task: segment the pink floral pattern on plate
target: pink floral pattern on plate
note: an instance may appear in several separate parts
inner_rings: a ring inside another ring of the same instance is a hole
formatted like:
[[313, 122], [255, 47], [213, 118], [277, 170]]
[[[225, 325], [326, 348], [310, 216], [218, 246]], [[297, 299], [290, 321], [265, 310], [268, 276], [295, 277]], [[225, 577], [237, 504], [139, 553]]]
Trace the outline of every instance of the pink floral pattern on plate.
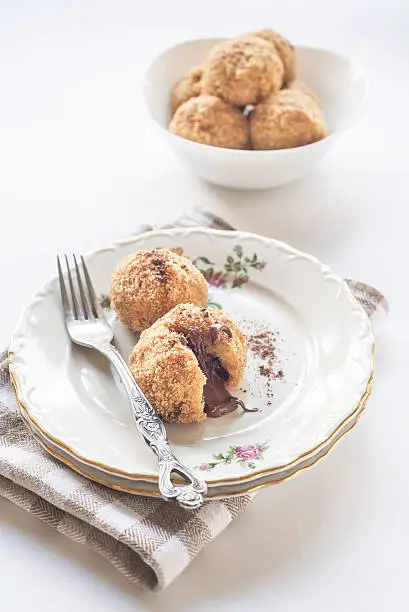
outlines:
[[211, 461], [195, 467], [201, 471], [209, 471], [219, 465], [228, 465], [234, 463], [238, 463], [244, 468], [256, 469], [255, 461], [259, 461], [264, 459], [264, 451], [268, 449], [269, 445], [267, 440], [266, 442], [248, 445], [238, 446], [230, 446], [228, 450], [224, 453], [214, 454]]
[[240, 245], [236, 245], [233, 249], [233, 255], [228, 255], [222, 270], [215, 269], [215, 264], [206, 257], [202, 256], [196, 257], [193, 261], [194, 265], [199, 268], [211, 287], [224, 288], [237, 288], [241, 287], [249, 281], [249, 269], [261, 271], [266, 267], [266, 262], [259, 260], [256, 252], [250, 257], [244, 255], [243, 249]]

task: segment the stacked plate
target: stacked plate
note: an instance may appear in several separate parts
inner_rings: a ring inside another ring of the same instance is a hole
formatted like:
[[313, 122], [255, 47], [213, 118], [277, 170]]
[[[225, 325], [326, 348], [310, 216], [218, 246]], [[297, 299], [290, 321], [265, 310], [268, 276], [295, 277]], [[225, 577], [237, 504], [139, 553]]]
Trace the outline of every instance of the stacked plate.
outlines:
[[[209, 305], [226, 310], [237, 322], [249, 339], [249, 356], [245, 379], [238, 394], [249, 408], [258, 408], [257, 412], [235, 412], [199, 425], [171, 425], [167, 427], [172, 448], [183, 462], [196, 468], [207, 481], [209, 498], [239, 494], [281, 481], [310, 466], [327, 453], [342, 436], [354, 426], [365, 406], [371, 390], [374, 342], [368, 318], [353, 297], [344, 281], [315, 259], [277, 241], [246, 233], [184, 228], [149, 232], [92, 253], [87, 259], [92, 278], [115, 328], [115, 342], [127, 358], [137, 338], [117, 322], [106, 297], [113, 269], [123, 256], [143, 248], [173, 248], [189, 257], [201, 268], [209, 283]], [[11, 372], [22, 417], [33, 434], [50, 453], [86, 477], [111, 487], [137, 494], [158, 496], [156, 459], [139, 435], [129, 406], [103, 357], [70, 344], [62, 318], [58, 283], [55, 278], [37, 294], [26, 310], [14, 334], [10, 352]]]

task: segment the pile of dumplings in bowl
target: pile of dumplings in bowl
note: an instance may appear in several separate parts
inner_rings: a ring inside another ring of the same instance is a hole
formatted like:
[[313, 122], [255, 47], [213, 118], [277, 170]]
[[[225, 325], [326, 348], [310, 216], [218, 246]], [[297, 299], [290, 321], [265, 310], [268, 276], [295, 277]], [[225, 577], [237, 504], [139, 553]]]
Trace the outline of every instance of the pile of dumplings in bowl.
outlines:
[[210, 51], [203, 65], [194, 67], [174, 85], [171, 95], [171, 117], [169, 129], [175, 135], [202, 144], [231, 149], [270, 150], [287, 149], [313, 143], [327, 137], [327, 128], [318, 98], [312, 88], [297, 79], [296, 51], [288, 40], [273, 30], [266, 29], [216, 44]]

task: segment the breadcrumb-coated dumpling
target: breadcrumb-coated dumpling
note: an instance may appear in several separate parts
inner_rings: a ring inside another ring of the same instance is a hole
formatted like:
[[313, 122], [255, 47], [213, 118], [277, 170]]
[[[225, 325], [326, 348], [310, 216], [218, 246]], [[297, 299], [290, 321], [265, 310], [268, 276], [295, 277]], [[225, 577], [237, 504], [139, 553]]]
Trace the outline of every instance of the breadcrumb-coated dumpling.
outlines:
[[145, 329], [178, 304], [188, 302], [201, 306], [205, 306], [208, 296], [208, 285], [203, 275], [192, 263], [189, 259], [166, 249], [155, 249], [153, 250], [142, 250], [126, 257], [119, 264], [112, 277], [110, 292], [111, 303], [122, 323], [135, 331], [141, 331]]
[[[247, 344], [244, 336], [232, 319], [220, 310], [208, 308], [200, 308], [192, 304], [182, 304], [174, 308], [148, 329], [143, 332], [130, 357], [130, 368], [137, 382], [160, 416], [166, 421], [183, 423], [204, 421], [207, 412], [210, 416], [221, 416], [243, 404], [225, 389], [239, 385], [244, 373], [247, 355]], [[214, 382], [223, 387], [221, 396], [217, 395], [215, 400], [208, 386]], [[217, 380], [210, 380], [215, 372]]]
[[256, 106], [250, 116], [250, 131], [253, 148], [260, 150], [285, 149], [309, 144], [323, 139], [327, 134], [327, 128], [320, 108], [310, 95], [298, 90], [283, 89], [269, 99], [266, 103]]
[[183, 138], [200, 143], [224, 148], [241, 149], [246, 148], [248, 141], [248, 121], [239, 110], [215, 96], [209, 95], [202, 95], [190, 99], [181, 105], [176, 111], [170, 123], [169, 129], [173, 133]]
[[171, 98], [171, 110], [173, 115], [179, 106], [191, 98], [200, 95], [202, 88], [202, 82], [203, 70], [200, 66], [190, 70], [187, 74], [177, 81], [172, 91]]
[[283, 83], [284, 68], [281, 59], [271, 44], [258, 37], [250, 36], [245, 36], [217, 44], [210, 52], [204, 70], [202, 81], [203, 91], [221, 98], [230, 104], [242, 107], [251, 104], [256, 104], [263, 100], [271, 94], [280, 89]]
[[252, 36], [255, 36], [273, 44], [283, 64], [284, 70], [284, 74], [283, 79], [285, 84], [295, 79], [297, 67], [296, 66], [296, 54], [293, 45], [284, 37], [274, 30], [268, 29], [262, 29], [262, 30], [252, 33]]

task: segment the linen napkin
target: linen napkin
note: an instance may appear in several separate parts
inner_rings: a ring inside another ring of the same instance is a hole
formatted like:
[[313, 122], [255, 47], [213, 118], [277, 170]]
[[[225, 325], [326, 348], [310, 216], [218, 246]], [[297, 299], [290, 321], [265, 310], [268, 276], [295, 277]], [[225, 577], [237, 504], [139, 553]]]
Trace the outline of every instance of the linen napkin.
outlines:
[[[159, 499], [133, 495], [112, 490], [88, 480], [70, 469], [47, 453], [33, 437], [20, 418], [8, 371], [7, 353], [0, 356], [0, 494], [73, 540], [89, 547], [102, 555], [130, 580], [142, 586], [161, 589], [167, 586], [184, 570], [205, 545], [209, 543], [235, 518], [246, 508], [253, 496], [247, 495], [206, 502], [199, 510], [189, 511]], [[387, 301], [377, 290], [364, 284], [348, 280], [349, 286], [370, 317], [388, 309]], [[206, 226], [219, 229], [233, 229], [228, 223], [208, 212], [197, 211], [178, 219], [176, 226]]]

